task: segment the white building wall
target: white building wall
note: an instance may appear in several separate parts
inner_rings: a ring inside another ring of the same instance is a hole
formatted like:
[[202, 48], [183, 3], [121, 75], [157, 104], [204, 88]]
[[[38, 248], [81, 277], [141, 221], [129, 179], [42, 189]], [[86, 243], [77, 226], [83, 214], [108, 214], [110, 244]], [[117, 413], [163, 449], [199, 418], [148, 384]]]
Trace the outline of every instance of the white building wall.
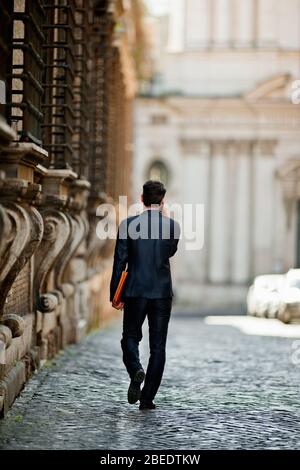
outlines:
[[278, 15], [280, 19], [278, 23], [278, 43], [281, 48], [287, 48], [297, 50], [299, 50], [300, 38], [300, 0], [289, 0], [288, 2], [280, 1], [277, 6]]
[[[281, 272], [294, 265], [296, 250], [296, 205], [290, 204], [288, 209], [277, 173], [278, 169], [292, 158], [300, 158], [300, 107], [290, 104], [289, 88], [275, 90], [251, 101], [242, 97], [257, 88], [260, 83], [287, 73], [296, 80], [300, 76], [300, 0], [174, 0], [178, 8], [172, 10], [168, 48], [160, 68], [163, 73], [161, 92], [169, 92], [171, 96], [138, 100], [136, 110], [136, 133], [133, 190], [137, 201], [150, 164], [155, 158], [164, 162], [169, 170], [167, 201], [201, 203], [205, 205], [205, 241], [203, 249], [197, 252], [186, 252], [183, 243], [179, 243], [179, 252], [173, 261], [175, 288], [180, 302], [198, 305], [221, 304], [244, 301], [247, 287], [255, 275], [270, 272]], [[153, 116], [166, 115], [166, 121], [159, 125], [152, 122]]]
[[[195, 96], [223, 96], [244, 93], [256, 86], [258, 82], [284, 72], [296, 76], [300, 71], [300, 58], [298, 53], [300, 46], [300, 0], [212, 0], [208, 3], [203, 0], [174, 0], [180, 3], [180, 7], [171, 9], [171, 16], [169, 34], [169, 47], [164, 58], [164, 78], [162, 86], [162, 92], [173, 91]], [[205, 37], [211, 38], [207, 43]]]

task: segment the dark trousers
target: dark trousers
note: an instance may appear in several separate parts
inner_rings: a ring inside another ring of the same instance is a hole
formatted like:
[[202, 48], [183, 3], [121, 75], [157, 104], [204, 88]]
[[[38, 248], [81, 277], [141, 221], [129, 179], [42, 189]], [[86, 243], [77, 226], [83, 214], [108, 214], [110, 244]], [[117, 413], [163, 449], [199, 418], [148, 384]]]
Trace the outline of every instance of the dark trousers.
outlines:
[[124, 305], [123, 332], [121, 343], [123, 354], [123, 360], [131, 380], [136, 371], [142, 368], [139, 356], [139, 343], [142, 338], [142, 326], [146, 317], [148, 316], [150, 356], [147, 369], [144, 386], [141, 395], [141, 400], [148, 401], [152, 401], [156, 394], [160, 385], [164, 369], [166, 354], [165, 350], [166, 346], [167, 335], [172, 303], [172, 298], [151, 299], [141, 298], [127, 298]]

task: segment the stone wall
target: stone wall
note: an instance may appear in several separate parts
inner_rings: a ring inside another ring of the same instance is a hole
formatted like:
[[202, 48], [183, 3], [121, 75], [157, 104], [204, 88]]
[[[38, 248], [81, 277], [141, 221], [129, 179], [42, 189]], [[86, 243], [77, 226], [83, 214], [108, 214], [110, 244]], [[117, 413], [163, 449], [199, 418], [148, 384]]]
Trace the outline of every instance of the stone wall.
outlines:
[[0, 71], [1, 90], [6, 89], [0, 112], [0, 400], [0, 415], [4, 415], [34, 370], [70, 343], [76, 342], [89, 331], [109, 321], [113, 314], [109, 301], [108, 287], [111, 273], [112, 242], [97, 239], [96, 228], [99, 219], [96, 215], [96, 208], [105, 201], [115, 204], [118, 194], [128, 194], [129, 178], [120, 178], [118, 173], [129, 175], [131, 155], [131, 104], [135, 90], [135, 66], [131, 58], [134, 47], [134, 34], [128, 35], [129, 26], [134, 31], [136, 19], [130, 7], [131, 2], [113, 1], [54, 0], [44, 1], [21, 0], [16, 2], [1, 2], [0, 17], [6, 18], [5, 28], [0, 26], [0, 55], [4, 58]]

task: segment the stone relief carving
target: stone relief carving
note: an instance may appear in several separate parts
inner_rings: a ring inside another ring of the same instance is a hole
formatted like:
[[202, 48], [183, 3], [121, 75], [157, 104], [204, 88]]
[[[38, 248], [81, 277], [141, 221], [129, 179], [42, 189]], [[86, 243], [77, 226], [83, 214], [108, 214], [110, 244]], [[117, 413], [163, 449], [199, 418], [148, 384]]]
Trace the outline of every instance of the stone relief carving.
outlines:
[[33, 205], [36, 201], [41, 189], [39, 185], [29, 185], [23, 180], [18, 181], [11, 179], [4, 182], [0, 189], [0, 198], [2, 202], [2, 206], [6, 214], [6, 234], [1, 243], [3, 255], [0, 260], [0, 287], [1, 291], [0, 306], [0, 317], [2, 317], [5, 300], [18, 274], [34, 253], [42, 238], [43, 230], [43, 223], [41, 215]]
[[[42, 241], [35, 255], [35, 273], [34, 277], [35, 299], [36, 306], [43, 312], [48, 312], [53, 311], [59, 302], [58, 296], [54, 292], [48, 291], [48, 282], [51, 271], [54, 267], [57, 260], [62, 253], [67, 242], [71, 235], [71, 231], [69, 221], [66, 215], [60, 209], [58, 200], [57, 208], [53, 207], [41, 207], [40, 211], [44, 224], [44, 233]], [[64, 203], [60, 203], [62, 209]]]
[[55, 269], [56, 288], [62, 292], [67, 297], [73, 293], [74, 287], [72, 284], [72, 280], [67, 272], [69, 264], [76, 252], [82, 242], [88, 234], [89, 226], [85, 211], [90, 185], [87, 181], [81, 180], [75, 180], [70, 188], [69, 196], [65, 214], [68, 221], [70, 232], [70, 236], [63, 249], [62, 255], [56, 264]]

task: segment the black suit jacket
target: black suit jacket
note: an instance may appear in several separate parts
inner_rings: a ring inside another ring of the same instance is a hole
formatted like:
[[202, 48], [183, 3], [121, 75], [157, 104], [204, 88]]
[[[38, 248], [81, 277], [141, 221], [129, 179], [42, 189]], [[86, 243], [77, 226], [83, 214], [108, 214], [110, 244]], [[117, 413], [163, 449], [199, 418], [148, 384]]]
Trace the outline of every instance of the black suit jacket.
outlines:
[[124, 297], [164, 298], [173, 296], [172, 283], [169, 258], [173, 256], [177, 250], [178, 241], [180, 236], [180, 227], [178, 223], [172, 219], [163, 215], [159, 210], [150, 209], [137, 216], [129, 217], [120, 224], [115, 248], [113, 269], [110, 287], [110, 300], [112, 300], [118, 284], [122, 272], [128, 264], [128, 276], [126, 282], [124, 293]]

